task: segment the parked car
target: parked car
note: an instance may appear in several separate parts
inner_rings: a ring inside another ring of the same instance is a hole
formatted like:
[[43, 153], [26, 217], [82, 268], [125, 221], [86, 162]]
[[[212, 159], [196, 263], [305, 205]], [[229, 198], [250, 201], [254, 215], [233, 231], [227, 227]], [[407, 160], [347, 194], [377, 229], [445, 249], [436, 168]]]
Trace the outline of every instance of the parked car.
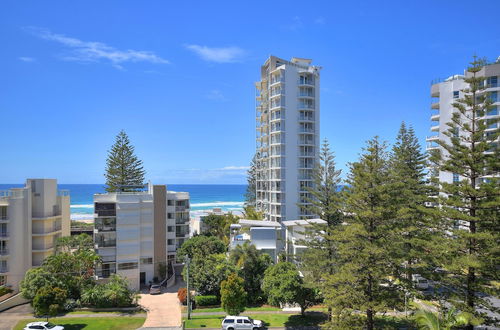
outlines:
[[416, 289], [425, 290], [429, 288], [429, 281], [425, 278], [423, 277], [419, 274], [413, 274], [412, 276], [412, 280], [415, 284]]
[[222, 322], [222, 330], [230, 330], [247, 329], [256, 330], [262, 328], [263, 322], [259, 320], [254, 320], [249, 317], [245, 316], [226, 316]]
[[156, 285], [151, 285], [150, 290], [149, 288], [149, 293], [153, 295], [154, 294], [161, 294], [161, 287], [162, 286], [154, 284]]
[[64, 327], [62, 326], [55, 325], [49, 322], [30, 322], [32, 323], [28, 323], [24, 329], [25, 330], [64, 330]]

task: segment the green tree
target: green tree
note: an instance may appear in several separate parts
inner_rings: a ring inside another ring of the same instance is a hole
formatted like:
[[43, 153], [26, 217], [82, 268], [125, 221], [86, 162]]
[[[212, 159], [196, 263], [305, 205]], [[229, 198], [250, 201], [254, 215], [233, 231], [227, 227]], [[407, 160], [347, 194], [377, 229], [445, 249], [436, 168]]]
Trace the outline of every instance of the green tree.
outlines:
[[27, 271], [23, 279], [20, 284], [20, 291], [22, 296], [26, 299], [31, 301], [35, 297], [37, 292], [40, 288], [58, 284], [54, 274], [41, 267], [37, 268], [32, 268]]
[[247, 242], [243, 245], [239, 245], [232, 249], [229, 258], [230, 262], [238, 269], [238, 275], [244, 279], [244, 286], [248, 296], [249, 303], [255, 304], [265, 299], [261, 287], [265, 271], [272, 263], [271, 257], [266, 253], [260, 253], [253, 244]]
[[[202, 295], [214, 295], [219, 296], [220, 294], [221, 282], [227, 279], [230, 274], [236, 272], [235, 266], [228, 261], [225, 254], [221, 253], [222, 254], [212, 254], [205, 256], [198, 256], [193, 259], [190, 266], [190, 282], [198, 293]], [[186, 270], [183, 270], [183, 276], [187, 282], [186, 274]]]
[[202, 232], [205, 235], [218, 237], [221, 240], [226, 244], [229, 244], [230, 225], [238, 222], [239, 218], [231, 213], [221, 215], [213, 214], [203, 217]]
[[390, 189], [386, 145], [376, 137], [369, 141], [359, 161], [351, 164], [346, 186], [346, 208], [349, 215], [345, 219], [346, 225], [338, 226], [334, 234], [336, 253], [336, 270], [334, 274], [328, 277], [323, 292], [327, 305], [332, 308], [334, 315], [346, 315], [350, 317], [358, 311], [364, 311], [366, 315], [365, 327], [369, 330], [374, 329], [374, 317], [377, 312], [384, 311], [390, 307], [394, 307], [398, 297], [396, 287], [389, 278], [399, 266], [394, 258], [391, 246], [393, 239], [391, 221], [394, 217], [390, 197]]
[[254, 206], [252, 206], [246, 205], [248, 206], [244, 206], [244, 213], [243, 215], [244, 219], [257, 220], [263, 220], [264, 218], [264, 216], [262, 212], [256, 210]]
[[265, 275], [263, 281], [262, 288], [267, 297], [269, 304], [276, 306], [280, 306], [286, 304], [298, 304], [301, 308], [301, 314], [304, 315], [306, 309], [312, 306], [319, 301], [316, 290], [306, 286], [303, 281], [296, 266], [292, 263], [288, 262], [281, 262], [270, 267], [265, 271]]
[[440, 230], [435, 213], [428, 206], [432, 199], [430, 196], [435, 194], [436, 190], [432, 188], [427, 179], [427, 156], [424, 154], [412, 127], [407, 127], [404, 121], [400, 127], [389, 161], [389, 171], [391, 186], [391, 198], [395, 214], [393, 230], [395, 234], [392, 246], [396, 252], [394, 256], [401, 260], [400, 264], [402, 269], [397, 273], [404, 274], [400, 278], [407, 290], [413, 289], [412, 274], [431, 274], [435, 267], [433, 258], [436, 252], [435, 248]]
[[221, 292], [220, 290], [221, 302], [222, 307], [228, 315], [238, 315], [245, 310], [247, 294], [244, 289], [244, 280], [235, 273], [229, 275], [227, 279], [221, 283]]
[[[489, 283], [498, 279], [499, 250], [500, 232], [498, 228], [500, 217], [500, 179], [498, 175], [500, 168], [500, 155], [497, 141], [499, 136], [498, 119], [487, 119], [483, 116], [492, 108], [492, 101], [489, 93], [485, 91], [485, 78], [479, 74], [487, 63], [475, 57], [467, 70], [465, 81], [468, 87], [462, 91], [463, 97], [453, 102], [454, 112], [448, 125], [449, 129], [444, 134], [447, 138], [439, 141], [442, 151], [436, 150], [431, 157], [441, 171], [453, 173], [460, 179], [453, 183], [440, 182], [441, 192], [439, 201], [446, 228], [453, 235], [446, 235], [446, 242], [442, 250], [442, 266], [448, 273], [441, 279], [442, 283], [454, 289], [449, 290], [449, 301], [459, 310], [477, 315], [479, 308], [490, 311], [494, 309], [489, 301], [479, 292], [498, 296], [500, 291]], [[466, 328], [473, 329], [470, 323]]]
[[473, 318], [471, 314], [462, 312], [458, 313], [453, 307], [447, 311], [439, 312], [433, 312], [428, 309], [430, 308], [420, 308], [414, 315], [413, 317], [418, 326], [419, 329], [430, 330], [449, 330], [469, 324], [478, 325], [483, 321], [479, 319]]
[[[308, 247], [299, 257], [301, 268], [306, 280], [310, 285], [321, 288], [324, 284], [327, 277], [333, 275], [335, 271], [335, 243], [332, 235], [338, 226], [342, 224], [343, 218], [343, 207], [341, 191], [341, 171], [336, 169], [334, 154], [331, 150], [328, 142], [325, 138], [319, 156], [319, 161], [315, 165], [312, 176], [314, 185], [307, 188], [306, 201], [310, 203], [306, 208], [310, 213], [317, 215], [327, 223], [323, 224], [310, 224], [306, 233], [307, 240], [302, 243]], [[329, 318], [331, 315], [331, 310], [329, 310]]]
[[102, 283], [87, 287], [83, 290], [80, 302], [85, 306], [89, 306], [101, 308], [118, 307], [128, 307], [134, 305], [138, 298], [136, 293], [128, 289], [127, 280], [119, 275], [113, 274], [107, 283]]
[[182, 259], [187, 256], [192, 259], [198, 258], [202, 259], [210, 255], [215, 254], [220, 254], [226, 252], [226, 246], [218, 237], [210, 236], [199, 235], [188, 239], [183, 243], [181, 247], [177, 252], [178, 257]]
[[255, 208], [256, 204], [257, 174], [257, 160], [258, 154], [255, 154], [251, 161], [250, 166], [247, 172], [247, 187], [245, 195], [245, 206], [250, 206]]
[[144, 184], [145, 171], [143, 167], [142, 161], [138, 159], [134, 152], [134, 147], [131, 143], [126, 133], [122, 129], [117, 136], [114, 144], [108, 153], [108, 157], [106, 163], [105, 175], [106, 181], [106, 191], [111, 192], [122, 191], [132, 191], [136, 189], [126, 186], [139, 186]]
[[67, 292], [63, 289], [57, 287], [45, 286], [39, 289], [36, 294], [32, 302], [32, 306], [36, 316], [47, 316], [47, 318], [50, 316], [55, 316], [60, 312], [64, 311], [64, 303], [67, 297]]

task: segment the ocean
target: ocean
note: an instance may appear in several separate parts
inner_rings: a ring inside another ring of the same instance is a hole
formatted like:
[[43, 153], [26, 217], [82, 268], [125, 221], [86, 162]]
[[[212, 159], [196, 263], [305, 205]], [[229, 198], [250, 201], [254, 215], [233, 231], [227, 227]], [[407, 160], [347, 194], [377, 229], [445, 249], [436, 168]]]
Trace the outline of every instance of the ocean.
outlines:
[[[191, 212], [193, 216], [207, 210], [210, 210], [215, 207], [219, 207], [227, 211], [232, 211], [238, 213], [242, 211], [244, 202], [244, 196], [247, 185], [190, 184], [169, 184], [166, 189], [173, 191], [190, 192]], [[92, 219], [93, 213], [93, 194], [98, 193], [104, 193], [104, 184], [58, 184], [59, 189], [65, 189], [70, 191], [71, 209], [71, 220]], [[25, 186], [22, 184], [0, 184], [0, 190]]]

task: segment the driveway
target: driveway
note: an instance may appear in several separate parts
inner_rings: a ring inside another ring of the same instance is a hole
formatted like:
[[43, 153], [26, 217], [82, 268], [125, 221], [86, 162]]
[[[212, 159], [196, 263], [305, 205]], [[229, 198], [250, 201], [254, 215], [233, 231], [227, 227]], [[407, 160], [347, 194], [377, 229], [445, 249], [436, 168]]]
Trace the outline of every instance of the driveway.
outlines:
[[0, 330], [10, 330], [21, 320], [32, 317], [33, 310], [29, 304], [25, 304], [23, 305], [17, 306], [4, 311], [0, 313]]
[[140, 298], [139, 303], [143, 309], [147, 311], [147, 315], [146, 320], [142, 328], [181, 327], [181, 310], [177, 294], [178, 289], [185, 286], [180, 275], [176, 280], [176, 285], [170, 288], [162, 290], [162, 294], [152, 295], [145, 293], [140, 294]]

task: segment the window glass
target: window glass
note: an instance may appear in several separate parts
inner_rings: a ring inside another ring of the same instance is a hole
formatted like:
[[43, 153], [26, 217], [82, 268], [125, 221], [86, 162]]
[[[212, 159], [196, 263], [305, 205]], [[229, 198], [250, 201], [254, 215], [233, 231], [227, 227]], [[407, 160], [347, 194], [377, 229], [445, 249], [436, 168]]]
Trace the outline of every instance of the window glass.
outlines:
[[227, 319], [223, 321], [225, 322], [223, 323], [234, 323], [234, 319]]
[[242, 319], [238, 319], [237, 322], [238, 323], [243, 323], [243, 320]]
[[453, 91], [453, 98], [459, 98], [459, 91]]
[[244, 324], [245, 323], [249, 324], [251, 322], [248, 320], [244, 320]]

